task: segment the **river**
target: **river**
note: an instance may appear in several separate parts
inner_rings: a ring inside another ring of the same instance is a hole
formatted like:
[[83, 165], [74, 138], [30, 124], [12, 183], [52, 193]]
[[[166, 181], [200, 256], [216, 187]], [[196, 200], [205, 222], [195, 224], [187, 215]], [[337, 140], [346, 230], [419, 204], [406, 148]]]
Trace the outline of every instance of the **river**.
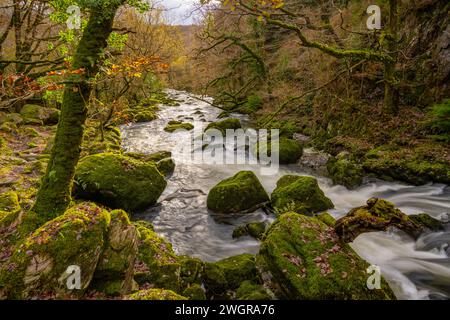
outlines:
[[[273, 221], [274, 217], [261, 210], [220, 223], [213, 218], [206, 208], [206, 199], [208, 191], [219, 182], [242, 170], [253, 170], [269, 193], [274, 190], [277, 180], [285, 174], [312, 175], [310, 172], [296, 165], [282, 166], [275, 175], [261, 175], [258, 165], [212, 165], [189, 163], [186, 159], [187, 155], [182, 152], [174, 152], [173, 157], [177, 165], [174, 174], [168, 181], [168, 185], [157, 206], [137, 215], [137, 219], [144, 219], [152, 222], [157, 232], [171, 242], [177, 253], [201, 258], [206, 261], [215, 261], [231, 256], [243, 253], [258, 253], [259, 242], [248, 237], [233, 240], [232, 231], [236, 226], [248, 221]], [[395, 230], [363, 234], [352, 243], [352, 247], [359, 255], [370, 263], [379, 266], [383, 275], [399, 299], [450, 299], [450, 229], [445, 231], [425, 235], [415, 241], [399, 231]], [[314, 175], [318, 180], [320, 187], [335, 205], [335, 210], [328, 211], [336, 218], [343, 216], [352, 208], [364, 205], [368, 198], [375, 197], [387, 199], [407, 214], [427, 213], [436, 218], [447, 219], [450, 212], [450, 186], [439, 184], [430, 184], [422, 186], [412, 186], [400, 183], [369, 180], [356, 190], [348, 190], [344, 187], [333, 185], [330, 180], [322, 176]], [[149, 123], [134, 124], [121, 127], [124, 150], [145, 153], [151, 153], [164, 150], [171, 151], [182, 143], [192, 139], [191, 132], [168, 133], [163, 130], [169, 120], [177, 120], [194, 123], [208, 123], [216, 120], [220, 110], [199, 99], [195, 95], [168, 89], [168, 94], [182, 103], [179, 107], [161, 106], [159, 113], [159, 119]], [[248, 120], [244, 115], [232, 115], [240, 118], [244, 125]]]

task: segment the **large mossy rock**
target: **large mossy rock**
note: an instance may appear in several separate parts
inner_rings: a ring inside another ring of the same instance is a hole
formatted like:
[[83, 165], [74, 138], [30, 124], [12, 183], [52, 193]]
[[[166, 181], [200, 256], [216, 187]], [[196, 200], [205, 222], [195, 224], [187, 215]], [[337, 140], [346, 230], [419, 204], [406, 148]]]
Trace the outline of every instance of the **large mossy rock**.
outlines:
[[250, 171], [241, 171], [232, 177], [224, 180], [212, 188], [209, 193], [207, 199], [207, 207], [214, 212], [221, 214], [246, 212], [254, 211], [269, 201], [269, 196], [254, 173]]
[[245, 236], [249, 236], [259, 240], [261, 240], [266, 230], [266, 223], [264, 222], [253, 222], [243, 225], [239, 226], [233, 230], [232, 238], [239, 238]]
[[170, 290], [156, 289], [148, 289], [146, 290], [141, 290], [128, 296], [123, 299], [126, 300], [148, 300], [152, 301], [163, 300], [188, 300], [187, 298], [180, 295]]
[[118, 209], [123, 209], [131, 212], [147, 208], [155, 204], [167, 185], [167, 183], [154, 164], [144, 162], [124, 156], [115, 154], [99, 154], [83, 158], [79, 163], [76, 170], [75, 179], [76, 185], [75, 194], [78, 198], [92, 200], [103, 204], [111, 208]]
[[277, 182], [277, 186], [271, 196], [271, 202], [276, 213], [281, 214], [285, 212], [293, 211], [302, 214], [310, 215], [333, 208], [334, 206], [331, 200], [326, 197], [320, 188], [316, 179], [312, 177], [291, 175], [286, 175]]
[[261, 273], [265, 284], [273, 290], [278, 298], [283, 299], [315, 300], [320, 299], [353, 299], [357, 300], [376, 299], [395, 299], [394, 295], [386, 282], [382, 281], [380, 290], [369, 290], [366, 285], [369, 274], [365, 272], [370, 265], [363, 260], [346, 244], [342, 243], [332, 228], [318, 219], [294, 213], [286, 213], [278, 218], [268, 231], [256, 259], [257, 266]]
[[382, 199], [372, 198], [367, 201], [367, 205], [353, 209], [345, 216], [337, 220], [335, 227], [336, 233], [346, 242], [351, 242], [361, 234], [368, 232], [385, 231], [391, 227], [395, 227], [403, 231], [412, 237], [417, 238], [423, 233], [427, 231], [434, 231], [443, 230], [443, 223], [425, 214], [418, 215], [410, 217], [399, 210], [391, 203]]
[[[303, 147], [301, 143], [296, 140], [284, 137], [280, 137], [278, 143], [279, 141], [279, 164], [292, 164], [297, 163], [300, 158], [302, 157], [303, 153]], [[270, 157], [272, 154], [272, 144], [270, 140], [268, 142], [260, 145], [258, 142], [256, 152], [257, 157], [260, 158], [260, 153], [261, 153]]]
[[25, 124], [30, 124], [37, 125], [41, 124], [50, 125], [54, 125], [58, 123], [59, 119], [60, 111], [55, 108], [49, 108], [38, 105], [31, 104], [27, 104], [22, 107], [20, 113]]
[[242, 127], [240, 120], [235, 118], [229, 118], [224, 120], [216, 122], [211, 123], [206, 127], [205, 132], [207, 133], [208, 130], [210, 130], [214, 129], [219, 130], [222, 134], [224, 137], [226, 134], [226, 130], [234, 130], [241, 129]]
[[[39, 297], [60, 297], [81, 296], [90, 284], [106, 241], [110, 219], [109, 212], [91, 203], [83, 203], [71, 208], [62, 215], [53, 220], [49, 221], [26, 238], [10, 259], [5, 268], [0, 271], [0, 296], [17, 299]], [[81, 290], [68, 290], [67, 281], [71, 274], [66, 272], [70, 266], [78, 266], [81, 271]]]
[[134, 268], [137, 251], [138, 237], [136, 227], [132, 225], [126, 212], [119, 210], [115, 210], [111, 212], [111, 221], [108, 235], [105, 247], [101, 255], [96, 269], [91, 287], [98, 291], [105, 293], [108, 296], [115, 296], [129, 294], [136, 286], [134, 280]]
[[189, 131], [194, 129], [194, 125], [193, 125], [190, 123], [186, 123], [178, 121], [171, 121], [164, 129], [164, 131], [171, 133], [172, 133], [178, 130], [182, 130]]

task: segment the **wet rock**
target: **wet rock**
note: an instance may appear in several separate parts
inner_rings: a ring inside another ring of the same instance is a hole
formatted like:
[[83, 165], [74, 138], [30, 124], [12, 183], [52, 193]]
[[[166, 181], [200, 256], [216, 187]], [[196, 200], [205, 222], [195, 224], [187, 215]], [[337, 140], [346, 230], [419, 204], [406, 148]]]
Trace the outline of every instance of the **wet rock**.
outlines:
[[305, 167], [311, 169], [320, 174], [325, 175], [327, 174], [327, 164], [331, 156], [327, 152], [319, 151], [313, 148], [305, 148], [303, 154], [298, 163], [300, 166]]
[[189, 131], [194, 129], [194, 126], [190, 123], [185, 123], [177, 121], [171, 121], [164, 129], [164, 131], [172, 133], [178, 130], [184, 130]]
[[269, 196], [254, 173], [250, 171], [241, 171], [232, 177], [224, 180], [211, 189], [207, 198], [207, 207], [214, 212], [221, 214], [248, 212], [252, 212], [264, 205], [269, 201]]
[[261, 273], [266, 287], [271, 288], [278, 299], [313, 300], [323, 299], [328, 300], [340, 300], [395, 299], [394, 295], [386, 282], [382, 279], [381, 290], [369, 290], [366, 284], [368, 277], [366, 270], [370, 265], [361, 259], [347, 244], [342, 243], [332, 228], [318, 219], [294, 213], [286, 213], [278, 218], [268, 231], [256, 259], [257, 266]]
[[[279, 164], [292, 164], [296, 163], [302, 157], [303, 153], [303, 146], [298, 141], [284, 137], [279, 137]], [[258, 158], [260, 157], [260, 152], [269, 156], [271, 156], [272, 152], [271, 150], [272, 146], [271, 141], [268, 141], [267, 144], [261, 144], [263, 145], [258, 144], [255, 152]]]
[[75, 195], [79, 198], [97, 201], [114, 209], [122, 209], [133, 212], [139, 210], [145, 209], [155, 204], [167, 185], [167, 183], [157, 168], [153, 163], [148, 163], [128, 157], [116, 154], [99, 154], [86, 157], [82, 159], [77, 167], [75, 177], [76, 187], [74, 191]]
[[240, 120], [235, 118], [229, 118], [224, 120], [217, 122], [210, 123], [206, 128], [205, 130], [206, 134], [208, 130], [214, 129], [219, 130], [222, 134], [224, 137], [226, 134], [226, 130], [230, 129], [233, 130], [241, 129], [242, 127]]
[[161, 151], [151, 154], [146, 154], [130, 152], [125, 154], [126, 156], [146, 162], [150, 162], [155, 164], [160, 172], [166, 177], [168, 177], [172, 175], [175, 169], [175, 162], [173, 161], [171, 152], [167, 151]]
[[293, 139], [299, 142], [304, 145], [310, 142], [312, 139], [311, 137], [298, 133], [294, 133], [293, 135]]
[[352, 209], [347, 215], [337, 220], [335, 227], [336, 232], [342, 240], [348, 243], [354, 241], [361, 233], [380, 231], [386, 231], [389, 227], [394, 227], [403, 231], [415, 239], [428, 230], [435, 230], [443, 226], [440, 222], [426, 215], [413, 216], [412, 218], [395, 208], [393, 204], [383, 199], [372, 198], [367, 201], [367, 205], [365, 206]]
[[312, 177], [291, 175], [286, 175], [277, 182], [277, 186], [271, 196], [271, 200], [272, 206], [277, 214], [282, 214], [286, 212], [296, 212], [302, 214], [310, 215], [333, 208], [334, 206], [331, 200], [326, 197], [318, 184], [316, 179]]

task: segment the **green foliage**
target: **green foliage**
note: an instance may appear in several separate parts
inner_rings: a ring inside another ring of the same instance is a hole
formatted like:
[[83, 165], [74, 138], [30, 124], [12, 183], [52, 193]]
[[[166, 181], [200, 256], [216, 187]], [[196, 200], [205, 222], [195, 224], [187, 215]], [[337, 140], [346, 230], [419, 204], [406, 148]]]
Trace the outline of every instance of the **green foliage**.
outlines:
[[450, 142], [450, 99], [447, 99], [442, 102], [433, 106], [429, 114], [432, 119], [429, 121], [427, 125], [436, 140]]

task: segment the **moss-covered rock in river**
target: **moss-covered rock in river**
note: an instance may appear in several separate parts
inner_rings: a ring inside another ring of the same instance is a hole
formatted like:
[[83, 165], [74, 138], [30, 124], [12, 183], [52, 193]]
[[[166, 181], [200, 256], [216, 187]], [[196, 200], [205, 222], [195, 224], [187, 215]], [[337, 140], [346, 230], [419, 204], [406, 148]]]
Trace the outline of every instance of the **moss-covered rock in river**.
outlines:
[[331, 158], [327, 164], [327, 169], [328, 173], [332, 180], [334, 184], [339, 184], [351, 189], [358, 186], [362, 184], [364, 172], [361, 167], [350, 160], [345, 158]]
[[259, 207], [269, 201], [269, 197], [258, 179], [254, 173], [250, 171], [241, 171], [232, 177], [224, 180], [211, 189], [207, 198], [207, 207], [214, 212], [223, 214], [230, 213], [234, 213], [254, 211]]
[[179, 257], [176, 256], [172, 248], [171, 244], [166, 241], [155, 233], [146, 223], [139, 222], [135, 224], [137, 228], [139, 237], [138, 250], [138, 258], [135, 265], [135, 279], [140, 285], [149, 284], [154, 287], [168, 289], [177, 292], [181, 291], [180, 266]]
[[79, 163], [76, 170], [75, 179], [76, 184], [75, 195], [79, 198], [97, 201], [111, 208], [117, 208], [129, 211], [134, 211], [144, 209], [155, 204], [165, 188], [167, 183], [157, 168], [153, 163], [147, 163], [121, 155], [113, 154], [99, 154], [83, 158]]
[[285, 212], [293, 211], [299, 213], [309, 215], [330, 209], [334, 207], [332, 201], [326, 197], [320, 188], [315, 178], [311, 177], [303, 176], [288, 175], [283, 177], [277, 182], [277, 186], [271, 196], [271, 203], [276, 213], [281, 214]]
[[[104, 246], [111, 217], [107, 211], [89, 203], [82, 203], [69, 209], [62, 215], [48, 222], [34, 232], [24, 240], [0, 272], [0, 296], [11, 298], [24, 298], [52, 296], [65, 297], [82, 294], [89, 286]], [[81, 284], [81, 290], [69, 290], [67, 284], [68, 277], [72, 274], [67, 272], [69, 266], [78, 266], [82, 272], [80, 280]]]
[[286, 213], [278, 218], [268, 231], [256, 258], [256, 262], [265, 283], [276, 294], [277, 298], [286, 299], [314, 300], [319, 299], [354, 299], [358, 300], [375, 299], [395, 299], [394, 295], [386, 282], [382, 281], [380, 290], [368, 290], [366, 283], [368, 278], [367, 269], [370, 265], [363, 260], [346, 244], [342, 243], [332, 228], [323, 223], [319, 219], [293, 213]]
[[129, 294], [134, 287], [134, 269], [135, 259], [137, 255], [137, 244], [138, 240], [136, 227], [132, 225], [128, 217], [127, 213], [121, 210], [115, 210], [111, 212], [111, 221], [108, 236], [105, 247], [101, 255], [96, 269], [91, 287], [98, 291], [104, 292], [108, 296], [122, 295]]
[[170, 123], [164, 128], [164, 131], [171, 133], [176, 131], [179, 130], [184, 130], [189, 131], [194, 129], [194, 126], [190, 123], [186, 123], [175, 121], [174, 121]]
[[203, 280], [205, 286], [207, 290], [208, 295], [213, 296], [225, 297], [227, 292], [235, 290], [240, 286], [242, 282], [246, 280], [253, 281], [258, 281], [258, 276], [255, 263], [255, 257], [249, 253], [240, 255], [224, 259], [214, 263], [205, 263], [204, 269]]
[[154, 300], [152, 301], [161, 300], [187, 300], [187, 298], [177, 294], [174, 292], [170, 290], [156, 289], [149, 289], [145, 290], [141, 290], [137, 292], [125, 297], [124, 300]]
[[[280, 137], [278, 141], [279, 145], [279, 164], [291, 164], [296, 163], [302, 157], [303, 153], [303, 148], [302, 144], [297, 141], [296, 140], [284, 137]], [[261, 153], [270, 157], [272, 154], [272, 144], [270, 139], [267, 143], [262, 144], [258, 143], [255, 151], [258, 158], [260, 158], [260, 153]]]
[[337, 220], [335, 227], [336, 233], [346, 242], [351, 242], [358, 237], [362, 233], [378, 231], [384, 231], [391, 227], [395, 227], [405, 232], [414, 238], [418, 237], [424, 232], [428, 230], [437, 230], [444, 227], [437, 220], [425, 215], [413, 216], [412, 218], [395, 208], [393, 204], [383, 199], [372, 198], [367, 201], [367, 205], [365, 206], [352, 209], [347, 215]]
[[252, 223], [248, 223], [244, 225], [238, 226], [238, 227], [234, 229], [233, 234], [232, 233], [233, 238], [238, 238], [244, 236], [250, 236], [256, 239], [261, 240], [266, 230], [266, 223], [262, 222], [254, 222]]
[[225, 137], [226, 131], [227, 129], [236, 130], [242, 128], [240, 120], [235, 118], [229, 118], [224, 120], [216, 122], [211, 123], [206, 127], [205, 132], [209, 130], [214, 129], [219, 130]]

